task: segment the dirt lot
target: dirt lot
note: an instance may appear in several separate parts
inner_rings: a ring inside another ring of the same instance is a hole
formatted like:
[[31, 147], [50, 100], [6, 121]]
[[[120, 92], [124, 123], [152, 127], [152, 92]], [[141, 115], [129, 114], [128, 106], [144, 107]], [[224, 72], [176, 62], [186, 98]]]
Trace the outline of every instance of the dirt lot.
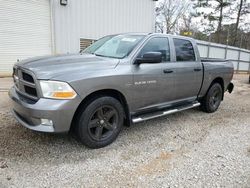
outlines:
[[15, 121], [9, 111], [10, 107], [6, 91], [0, 93], [0, 187], [127, 187], [250, 187], [250, 85], [246, 76], [236, 76], [234, 81], [236, 88], [232, 95], [226, 94], [225, 99], [218, 111], [213, 114], [207, 114], [195, 109], [142, 123], [124, 129], [116, 142], [109, 146], [98, 150], [91, 150], [86, 148], [67, 135], [56, 135], [33, 132], [22, 127]]

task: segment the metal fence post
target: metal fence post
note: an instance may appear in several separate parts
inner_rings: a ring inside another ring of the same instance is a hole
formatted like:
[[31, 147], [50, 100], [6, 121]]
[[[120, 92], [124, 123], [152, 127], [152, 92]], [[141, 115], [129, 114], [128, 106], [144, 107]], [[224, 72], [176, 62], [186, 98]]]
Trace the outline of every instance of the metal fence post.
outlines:
[[248, 74], [250, 74], [250, 52], [249, 55], [249, 63], [248, 61], [249, 65]]
[[225, 54], [224, 59], [227, 59], [227, 57], [228, 45], [227, 45], [225, 49]]
[[241, 50], [239, 48], [238, 53], [238, 60], [236, 73], [239, 73], [240, 60]]
[[209, 58], [210, 52], [210, 42], [207, 46], [207, 58]]

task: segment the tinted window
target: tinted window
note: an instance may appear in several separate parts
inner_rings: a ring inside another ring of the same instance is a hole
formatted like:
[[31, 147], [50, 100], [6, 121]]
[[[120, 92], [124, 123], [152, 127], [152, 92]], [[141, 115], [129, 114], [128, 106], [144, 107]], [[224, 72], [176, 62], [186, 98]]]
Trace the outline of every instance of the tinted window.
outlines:
[[167, 38], [153, 38], [148, 41], [142, 49], [138, 57], [142, 57], [145, 53], [150, 52], [161, 52], [162, 54], [162, 61], [170, 61], [170, 52], [169, 43]]
[[174, 39], [174, 42], [176, 54], [176, 60], [179, 61], [195, 61], [195, 55], [193, 47], [191, 42], [187, 40], [179, 39]]

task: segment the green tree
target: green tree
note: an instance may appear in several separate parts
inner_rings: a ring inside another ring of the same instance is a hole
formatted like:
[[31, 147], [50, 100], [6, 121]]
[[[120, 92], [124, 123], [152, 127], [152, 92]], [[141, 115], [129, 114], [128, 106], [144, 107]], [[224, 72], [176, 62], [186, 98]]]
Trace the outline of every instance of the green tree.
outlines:
[[250, 13], [249, 3], [248, 5], [246, 0], [240, 0], [239, 2], [237, 0], [237, 17], [234, 31], [235, 33], [234, 35], [234, 39], [232, 45], [236, 45], [238, 38], [239, 28], [240, 20], [242, 16]]
[[209, 23], [212, 23], [217, 22], [216, 37], [216, 42], [220, 43], [221, 37], [222, 26], [223, 18], [224, 18], [229, 15], [224, 12], [225, 8], [231, 5], [231, 0], [198, 0], [196, 4], [196, 7], [201, 7], [211, 9], [213, 9], [209, 12], [201, 12], [198, 14], [203, 15], [204, 18], [209, 20]]

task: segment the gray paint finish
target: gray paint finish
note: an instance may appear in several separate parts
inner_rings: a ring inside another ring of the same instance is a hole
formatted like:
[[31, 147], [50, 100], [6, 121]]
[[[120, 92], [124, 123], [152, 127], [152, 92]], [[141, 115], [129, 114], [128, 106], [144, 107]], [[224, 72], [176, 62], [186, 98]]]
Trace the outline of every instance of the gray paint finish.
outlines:
[[[36, 80], [54, 80], [68, 82], [78, 94], [77, 98], [65, 102], [41, 98], [37, 103], [29, 106], [29, 109], [35, 109], [35, 116], [41, 118], [45, 117], [54, 119], [56, 123], [55, 132], [60, 132], [69, 130], [71, 121], [75, 112], [82, 100], [92, 93], [106, 89], [111, 89], [120, 92], [125, 98], [129, 108], [129, 114], [133, 115], [144, 111], [166, 107], [173, 107], [180, 103], [184, 103], [193, 102], [204, 96], [213, 80], [217, 78], [222, 78], [225, 86], [224, 90], [226, 91], [228, 86], [232, 79], [233, 71], [233, 63], [222, 61], [214, 62], [201, 62], [198, 50], [195, 42], [192, 38], [178, 37], [190, 41], [193, 45], [196, 56], [196, 61], [190, 62], [177, 62], [175, 58], [175, 52], [172, 40], [175, 36], [159, 34], [148, 34], [133, 50], [127, 58], [120, 59], [100, 57], [90, 54], [81, 54], [47, 57], [43, 57], [31, 59], [16, 64], [16, 66], [32, 72]], [[155, 37], [166, 37], [170, 40], [171, 61], [151, 64], [135, 64], [135, 60], [142, 47], [146, 44], [148, 40]], [[19, 102], [12, 88], [10, 95], [14, 104], [18, 103], [18, 109], [23, 107], [26, 110], [25, 104]], [[164, 74], [164, 69], [170, 69], [174, 71], [170, 74]], [[52, 104], [51, 108], [53, 113], [50, 112], [50, 107], [43, 107], [43, 104], [48, 105]], [[63, 124], [63, 127], [56, 122], [68, 122]], [[60, 116], [57, 112], [63, 112], [64, 116]], [[193, 70], [198, 68], [202, 70], [198, 71]]]

